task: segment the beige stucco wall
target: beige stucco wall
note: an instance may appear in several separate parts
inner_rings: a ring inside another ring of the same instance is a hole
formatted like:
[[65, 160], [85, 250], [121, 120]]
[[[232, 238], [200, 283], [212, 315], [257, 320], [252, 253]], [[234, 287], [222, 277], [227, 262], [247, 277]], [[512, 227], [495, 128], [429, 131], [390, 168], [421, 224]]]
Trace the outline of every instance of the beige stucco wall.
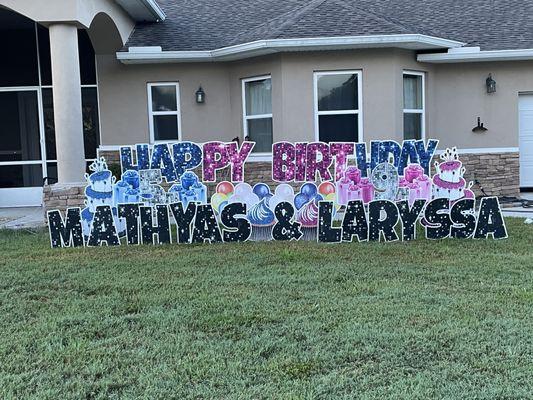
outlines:
[[[430, 133], [441, 140], [441, 147], [455, 145], [461, 148], [499, 148], [518, 147], [519, 143], [518, 122], [518, 97], [520, 92], [533, 91], [533, 62], [524, 62], [447, 64], [432, 65], [433, 73], [429, 74], [428, 78], [431, 83], [430, 98], [428, 105], [428, 110], [432, 117], [429, 125]], [[497, 93], [487, 95], [485, 81], [490, 72], [497, 83]], [[478, 115], [489, 130], [484, 133], [475, 133], [471, 130], [477, 123]]]
[[[500, 148], [518, 147], [518, 92], [533, 91], [533, 62], [458, 64], [419, 64], [413, 51], [394, 49], [376, 49], [352, 51], [285, 53], [226, 63], [123, 65], [112, 56], [97, 57], [100, 94], [102, 141], [103, 145], [131, 144], [149, 141], [147, 94], [146, 83], [151, 82], [180, 82], [183, 138], [199, 142], [216, 139], [227, 140], [243, 135], [241, 79], [270, 74], [273, 80], [273, 108], [274, 140], [311, 141], [315, 140], [313, 77], [315, 71], [362, 70], [363, 122], [364, 141], [389, 138], [401, 141], [403, 133], [403, 70], [426, 72], [426, 137], [441, 139], [441, 147], [457, 145], [462, 148]], [[486, 94], [485, 79], [491, 72], [498, 85], [498, 93], [491, 95]], [[195, 103], [194, 94], [200, 84], [207, 93], [207, 102], [203, 106]], [[479, 115], [489, 130], [484, 135], [471, 132]]]
[[[98, 56], [97, 61], [100, 92], [100, 108], [103, 145], [131, 144], [149, 141], [147, 93], [146, 85], [150, 82], [179, 82], [182, 111], [182, 139], [200, 142], [215, 139], [230, 140], [236, 136], [243, 136], [242, 107], [242, 79], [266, 75], [272, 75], [273, 95], [273, 119], [274, 141], [313, 141], [315, 137], [313, 95], [314, 88], [313, 75], [315, 71], [346, 70], [361, 70], [363, 86], [363, 123], [364, 139], [394, 138], [400, 140], [403, 125], [401, 105], [402, 101], [402, 70], [407, 69], [418, 69], [412, 52], [386, 49], [343, 52], [313, 52], [292, 54], [286, 53], [227, 63], [124, 65], [111, 56]], [[206, 92], [207, 104], [197, 105], [194, 100], [194, 94], [200, 83]]]
[[[201, 142], [213, 140], [231, 141], [236, 136], [243, 137], [241, 79], [251, 77], [270, 74], [273, 79], [273, 97], [281, 93], [280, 66], [280, 56], [275, 55], [238, 63], [157, 64], [149, 65], [124, 65], [118, 62], [114, 56], [97, 56], [97, 62], [100, 106], [101, 142], [104, 146], [111, 145], [145, 143], [149, 141], [149, 130], [147, 84], [151, 82], [178, 82], [180, 89], [182, 140]], [[274, 130], [281, 141], [282, 128], [278, 116], [282, 115], [283, 109], [281, 103], [273, 100]], [[199, 106], [195, 101], [195, 93], [201, 84], [206, 94], [206, 103]]]
[[[232, 134], [231, 116], [236, 115], [237, 110], [232, 111], [229, 82], [229, 73], [226, 66], [206, 63], [198, 64], [187, 64], [124, 65], [118, 62], [114, 55], [102, 55], [97, 57], [100, 112], [101, 140], [102, 145], [111, 145], [145, 143], [149, 141], [148, 103], [147, 84], [151, 82], [179, 82], [180, 90], [182, 139], [200, 142], [217, 139], [229, 141], [239, 133]], [[206, 93], [206, 104], [198, 105], [195, 101], [195, 93], [201, 84]]]

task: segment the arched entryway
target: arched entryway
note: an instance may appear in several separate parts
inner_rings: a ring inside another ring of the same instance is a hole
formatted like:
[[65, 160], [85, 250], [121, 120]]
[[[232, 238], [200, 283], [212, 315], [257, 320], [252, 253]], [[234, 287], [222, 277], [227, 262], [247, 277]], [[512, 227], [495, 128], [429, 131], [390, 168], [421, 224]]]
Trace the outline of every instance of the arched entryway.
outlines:
[[[42, 24], [0, 5], [0, 45], [3, 50], [3, 59], [0, 65], [0, 207], [31, 206], [42, 204], [43, 184], [60, 182], [67, 183], [82, 182], [85, 169], [85, 162], [95, 158], [100, 139], [96, 53], [104, 54], [116, 51], [122, 44], [122, 39], [112, 20], [104, 13], [97, 13], [88, 30], [79, 25], [62, 24], [58, 25]], [[77, 54], [77, 65], [69, 65], [67, 51]], [[54, 49], [50, 38], [55, 35], [56, 41], [54, 64]], [[79, 70], [79, 78], [70, 76], [75, 69]], [[53, 99], [59, 94], [63, 99]], [[73, 100], [79, 100], [78, 108]], [[70, 48], [64, 44], [70, 42]], [[60, 82], [54, 86], [54, 80]]]

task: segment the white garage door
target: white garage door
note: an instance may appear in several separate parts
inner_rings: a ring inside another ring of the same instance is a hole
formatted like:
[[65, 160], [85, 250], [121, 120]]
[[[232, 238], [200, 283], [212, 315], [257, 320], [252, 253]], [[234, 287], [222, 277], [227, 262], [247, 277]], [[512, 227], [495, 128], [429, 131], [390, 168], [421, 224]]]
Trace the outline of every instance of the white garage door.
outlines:
[[519, 120], [520, 142], [520, 186], [523, 188], [533, 188], [533, 95], [521, 95], [519, 105]]

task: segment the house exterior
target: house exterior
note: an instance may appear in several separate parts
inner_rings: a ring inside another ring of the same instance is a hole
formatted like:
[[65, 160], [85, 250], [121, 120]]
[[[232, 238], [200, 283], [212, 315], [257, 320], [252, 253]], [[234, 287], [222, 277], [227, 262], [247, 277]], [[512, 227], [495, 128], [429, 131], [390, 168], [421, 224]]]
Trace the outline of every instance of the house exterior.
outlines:
[[116, 161], [119, 145], [185, 140], [199, 142], [250, 138], [258, 144], [246, 170], [254, 181], [270, 179], [269, 154], [273, 141], [369, 141], [381, 139], [440, 139], [440, 148], [458, 146], [471, 179], [480, 183], [489, 195], [514, 196], [533, 185], [533, 19], [533, 0], [520, 1], [386, 0], [223, 0], [47, 0], [46, 6], [33, 0], [0, 0], [0, 41], [3, 54], [0, 64], [0, 207], [44, 205], [55, 208], [80, 204], [87, 161], [100, 154]]

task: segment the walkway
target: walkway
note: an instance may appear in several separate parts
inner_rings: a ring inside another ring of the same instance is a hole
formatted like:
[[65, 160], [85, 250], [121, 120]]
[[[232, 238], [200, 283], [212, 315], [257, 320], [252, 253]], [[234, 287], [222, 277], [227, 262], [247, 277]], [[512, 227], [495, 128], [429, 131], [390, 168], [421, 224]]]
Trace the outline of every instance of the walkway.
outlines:
[[45, 226], [44, 216], [42, 207], [26, 207], [22, 208], [0, 208], [0, 229], [18, 229], [37, 228]]

